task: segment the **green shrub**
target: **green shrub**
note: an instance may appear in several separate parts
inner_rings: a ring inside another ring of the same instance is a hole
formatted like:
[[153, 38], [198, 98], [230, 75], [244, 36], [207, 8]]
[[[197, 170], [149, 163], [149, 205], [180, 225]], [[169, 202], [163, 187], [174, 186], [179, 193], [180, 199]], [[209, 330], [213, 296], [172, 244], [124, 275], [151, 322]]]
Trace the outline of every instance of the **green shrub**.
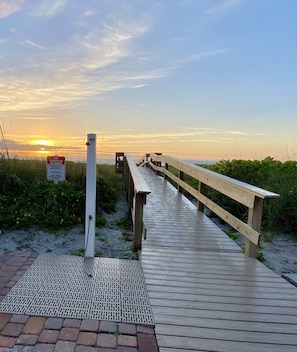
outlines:
[[114, 185], [109, 182], [111, 181], [106, 180], [101, 177], [100, 176], [97, 180], [97, 208], [99, 207], [100, 208], [109, 214], [116, 211], [116, 203], [118, 198], [118, 194], [117, 189]]
[[96, 216], [96, 226], [99, 227], [105, 227], [107, 225], [107, 221], [104, 217]]
[[132, 225], [132, 221], [127, 217], [128, 218], [123, 218], [115, 220], [116, 225], [122, 229], [126, 231], [129, 231], [131, 229]]
[[[279, 194], [281, 198], [275, 199], [267, 199], [264, 202], [263, 215], [263, 230], [275, 232], [275, 228], [284, 232], [297, 233], [297, 162], [293, 161], [281, 162], [268, 157], [261, 161], [239, 160], [223, 160], [213, 165], [205, 167], [211, 170], [253, 185]], [[219, 193], [212, 190], [208, 190], [209, 197], [234, 215], [241, 219], [246, 220], [248, 212], [247, 208]]]
[[[46, 180], [46, 165], [45, 161], [35, 160], [28, 160], [8, 159], [0, 158], [0, 228], [5, 229], [24, 228], [35, 227], [47, 230], [55, 230], [61, 228], [67, 228], [79, 224], [84, 223], [85, 203], [85, 183], [86, 177], [85, 173], [86, 169], [85, 164], [81, 163], [67, 162], [66, 169], [66, 177], [67, 181], [54, 184]], [[112, 176], [112, 171], [115, 175], [114, 167], [108, 164], [106, 168], [100, 167], [106, 171], [98, 178], [97, 189], [97, 200], [101, 207], [108, 212], [116, 211], [116, 203], [118, 195], [123, 186], [120, 186], [120, 181], [123, 185], [122, 179], [117, 176]], [[104, 226], [104, 220], [95, 219], [98, 223]], [[104, 180], [103, 177], [109, 177]]]

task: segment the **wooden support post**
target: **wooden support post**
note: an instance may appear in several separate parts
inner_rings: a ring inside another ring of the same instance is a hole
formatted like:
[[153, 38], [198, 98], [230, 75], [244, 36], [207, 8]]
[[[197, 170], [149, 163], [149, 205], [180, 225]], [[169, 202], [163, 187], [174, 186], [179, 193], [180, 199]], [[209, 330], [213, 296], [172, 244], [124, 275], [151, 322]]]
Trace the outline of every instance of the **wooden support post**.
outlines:
[[[165, 168], [167, 171], [169, 167], [168, 163], [165, 163]], [[168, 176], [164, 173], [164, 177], [167, 181], [168, 180]]]
[[124, 169], [124, 153], [122, 152], [117, 152], [115, 158], [115, 172], [118, 173], [123, 173]]
[[[178, 175], [179, 179], [183, 181], [184, 179], [184, 172], [180, 170], [179, 171]], [[179, 184], [178, 187], [178, 192], [183, 193], [183, 189]]]
[[128, 189], [128, 200], [127, 198], [128, 204], [128, 206], [130, 213], [133, 207], [134, 190], [134, 185], [132, 177], [130, 173], [129, 172]]
[[141, 250], [142, 239], [143, 225], [143, 206], [145, 203], [146, 195], [142, 193], [136, 193], [135, 198], [135, 205], [134, 226], [134, 230], [133, 247], [133, 251]]
[[[161, 167], [161, 162], [155, 162], [155, 164], [157, 167]], [[157, 170], [156, 171], [156, 175], [159, 176], [161, 175], [161, 172]]]
[[[198, 191], [203, 195], [205, 195], [206, 191], [206, 185], [200, 181], [199, 184]], [[201, 202], [197, 200], [197, 207], [198, 211], [199, 211], [203, 212], [205, 207], [205, 205]]]
[[[261, 228], [262, 215], [263, 207], [263, 199], [258, 197], [255, 197], [254, 205], [254, 209], [249, 209], [248, 221], [248, 225], [258, 232], [260, 232]], [[256, 258], [258, 254], [259, 244], [257, 244], [257, 245], [253, 243], [248, 239], [246, 239], [246, 241], [245, 254], [249, 257], [254, 257]]]
[[125, 156], [124, 158], [124, 163], [123, 174], [124, 186], [124, 190], [126, 193], [126, 201], [127, 199], [128, 186], [129, 180], [129, 169], [128, 164]]

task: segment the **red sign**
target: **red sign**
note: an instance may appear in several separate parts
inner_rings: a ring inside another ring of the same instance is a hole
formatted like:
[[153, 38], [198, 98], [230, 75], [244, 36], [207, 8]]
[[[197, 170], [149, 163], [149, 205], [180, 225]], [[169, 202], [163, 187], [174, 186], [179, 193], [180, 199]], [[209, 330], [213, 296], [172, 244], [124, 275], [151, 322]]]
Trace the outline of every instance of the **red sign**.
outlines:
[[66, 168], [65, 157], [57, 156], [48, 156], [47, 159], [47, 180], [52, 181], [55, 183], [57, 183], [61, 181], [65, 181], [66, 177]]

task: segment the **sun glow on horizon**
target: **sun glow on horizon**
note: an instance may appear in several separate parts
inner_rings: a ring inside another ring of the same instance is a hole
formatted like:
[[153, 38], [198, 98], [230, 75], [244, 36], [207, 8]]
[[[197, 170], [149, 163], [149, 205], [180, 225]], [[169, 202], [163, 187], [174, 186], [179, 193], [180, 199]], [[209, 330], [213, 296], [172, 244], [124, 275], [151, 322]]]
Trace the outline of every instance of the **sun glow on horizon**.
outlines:
[[38, 148], [38, 150], [35, 150], [34, 154], [35, 153], [40, 156], [41, 155], [43, 156], [49, 154], [52, 147], [56, 145], [55, 144], [53, 140], [45, 139], [38, 139], [36, 140], [32, 140], [32, 142], [30, 144]]
[[55, 145], [54, 141], [45, 139], [40, 139], [38, 140], [33, 140], [31, 144], [41, 146], [39, 147], [53, 146]]

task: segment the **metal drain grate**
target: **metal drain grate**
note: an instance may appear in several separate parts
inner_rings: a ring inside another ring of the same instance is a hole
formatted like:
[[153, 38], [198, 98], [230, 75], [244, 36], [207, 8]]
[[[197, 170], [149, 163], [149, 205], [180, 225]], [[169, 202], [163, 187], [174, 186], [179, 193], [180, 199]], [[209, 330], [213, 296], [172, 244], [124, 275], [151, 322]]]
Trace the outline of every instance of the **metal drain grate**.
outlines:
[[[152, 312], [140, 262], [136, 261], [107, 258], [84, 258], [72, 256], [43, 254], [39, 256], [19, 281], [11, 290], [7, 296], [0, 302], [0, 312], [7, 313], [35, 315], [56, 316], [66, 318], [73, 318], [107, 320], [118, 322], [130, 322], [142, 324], [154, 324]], [[90, 278], [87, 273], [92, 274]]]

